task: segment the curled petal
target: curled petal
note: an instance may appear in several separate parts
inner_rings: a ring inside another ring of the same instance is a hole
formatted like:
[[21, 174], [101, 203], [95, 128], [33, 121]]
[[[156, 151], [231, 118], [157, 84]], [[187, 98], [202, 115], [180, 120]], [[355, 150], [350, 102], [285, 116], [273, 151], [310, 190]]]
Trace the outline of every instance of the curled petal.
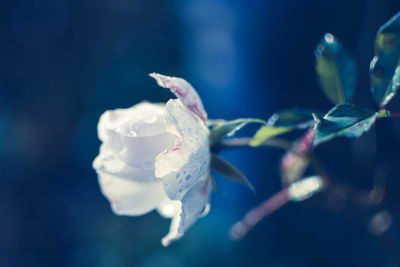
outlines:
[[98, 131], [99, 137], [104, 143], [100, 152], [100, 157], [104, 154], [114, 154], [113, 157], [118, 158], [126, 164], [143, 169], [154, 169], [154, 164], [156, 156], [169, 147], [173, 146], [176, 137], [167, 132], [167, 124], [165, 118], [165, 106], [146, 103], [141, 103], [127, 109], [119, 109], [107, 111], [101, 116], [98, 126]]
[[114, 152], [120, 159], [128, 164], [133, 166], [137, 166], [143, 169], [149, 169], [154, 170], [154, 165], [156, 157], [162, 152], [169, 147], [173, 146], [176, 138], [175, 136], [168, 133], [161, 134], [148, 137], [130, 137], [119, 135], [114, 138], [115, 142], [121, 142], [118, 150]]
[[205, 213], [209, 211], [209, 200], [211, 189], [211, 184], [208, 178], [208, 173], [202, 177], [198, 183], [193, 186], [184, 196], [181, 201], [182, 208], [180, 213], [173, 218], [170, 226], [170, 230], [168, 234], [162, 239], [162, 245], [167, 246], [171, 243], [179, 239], [183, 236], [185, 231], [193, 225], [197, 220], [205, 215]]
[[165, 106], [143, 102], [126, 109], [117, 109], [104, 112], [101, 116], [98, 125], [98, 131], [99, 139], [104, 142], [109, 141], [111, 133], [116, 132], [130, 137], [143, 136], [153, 136], [165, 132], [167, 126], [164, 118], [165, 110]]
[[119, 215], [129, 215], [133, 216], [142, 215], [147, 213], [158, 207], [158, 206], [163, 200], [167, 198], [164, 192], [162, 184], [159, 180], [155, 180], [147, 182], [140, 182], [124, 179], [117, 176], [97, 171], [100, 185], [103, 193], [109, 201], [114, 212]]
[[198, 182], [208, 171], [210, 161], [209, 140], [209, 130], [199, 119], [186, 109], [179, 99], [167, 101], [166, 107], [166, 119], [168, 126], [168, 131], [173, 135], [177, 136], [175, 146], [169, 149], [157, 156], [155, 164], [155, 176], [162, 179], [166, 193], [171, 200], [180, 200], [190, 188]]
[[110, 149], [107, 145], [103, 144], [100, 148], [100, 153], [96, 158], [93, 163], [93, 168], [99, 172], [112, 175], [117, 176], [121, 178], [136, 181], [144, 181], [155, 180], [154, 173], [154, 168], [141, 168], [130, 165], [123, 161], [119, 158], [117, 153]]
[[199, 96], [193, 87], [185, 80], [181, 78], [167, 76], [155, 73], [149, 75], [155, 79], [156, 79], [157, 83], [161, 86], [165, 88], [169, 88], [183, 103], [189, 110], [198, 116], [201, 120], [206, 121], [207, 119], [207, 114], [204, 109], [202, 102]]
[[180, 226], [182, 231], [186, 231], [190, 227], [193, 225], [198, 218], [203, 217], [209, 212], [209, 202], [210, 194], [212, 186], [207, 172], [207, 175], [205, 176], [183, 197], [182, 202], [181, 224]]
[[176, 215], [178, 216], [173, 217], [171, 221], [170, 228], [168, 234], [164, 237], [162, 238], [161, 242], [164, 247], [168, 246], [170, 244], [175, 241], [179, 240], [183, 235], [183, 233], [181, 232], [179, 232], [179, 228], [181, 220], [181, 219], [180, 215]]

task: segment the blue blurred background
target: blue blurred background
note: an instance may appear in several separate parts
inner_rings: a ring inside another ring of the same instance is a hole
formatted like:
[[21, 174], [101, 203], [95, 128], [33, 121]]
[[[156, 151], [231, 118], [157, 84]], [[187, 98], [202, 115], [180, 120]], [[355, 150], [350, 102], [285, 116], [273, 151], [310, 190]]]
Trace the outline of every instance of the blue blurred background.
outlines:
[[[313, 0], [248, 1], [198, 0], [20, 0], [0, 2], [0, 266], [93, 266], [97, 267], [154, 266], [212, 266], [231, 265], [280, 267], [293, 266], [394, 266], [386, 251], [376, 239], [368, 234], [365, 225], [340, 213], [313, 208], [315, 203], [290, 204], [263, 221], [240, 242], [232, 243], [228, 237], [228, 229], [251, 208], [281, 189], [278, 170], [281, 152], [270, 149], [228, 151], [221, 155], [242, 169], [258, 190], [255, 197], [249, 189], [217, 177], [222, 193], [212, 195], [212, 211], [187, 232], [182, 240], [166, 248], [161, 247], [160, 239], [168, 230], [169, 222], [154, 212], [142, 217], [120, 217], [113, 214], [106, 199], [100, 193], [96, 175], [90, 166], [99, 149], [96, 127], [99, 116], [107, 109], [128, 107], [143, 100], [163, 102], [172, 97], [168, 91], [157, 86], [147, 73], [153, 72], [182, 77], [191, 82], [202, 97], [210, 118], [268, 117], [276, 110], [295, 106], [327, 110], [332, 107], [320, 90], [314, 71], [314, 49], [326, 31], [333, 33], [356, 57], [359, 71], [356, 103], [368, 107], [375, 107], [369, 95], [368, 69], [377, 28], [400, 10], [399, 0]], [[387, 202], [394, 212], [400, 212], [399, 179], [400, 121], [379, 122], [371, 132], [357, 141], [339, 139], [318, 149], [317, 153], [333, 176], [351, 185], [366, 189], [372, 187], [372, 174], [378, 165], [388, 170]], [[400, 112], [400, 98], [395, 98], [388, 108]], [[391, 236], [399, 238], [398, 228], [394, 227]]]

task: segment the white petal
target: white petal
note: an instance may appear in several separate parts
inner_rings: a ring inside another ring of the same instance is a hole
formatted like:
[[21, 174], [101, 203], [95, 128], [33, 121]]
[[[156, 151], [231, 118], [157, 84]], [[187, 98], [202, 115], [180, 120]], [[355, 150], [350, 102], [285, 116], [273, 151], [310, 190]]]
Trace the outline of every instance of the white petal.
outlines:
[[161, 242], [164, 247], [168, 246], [170, 244], [175, 241], [179, 240], [183, 235], [184, 234], [183, 232], [179, 232], [179, 228], [181, 220], [181, 219], [180, 215], [176, 215], [178, 216], [173, 217], [171, 221], [170, 228], [168, 234], [162, 238]]
[[107, 147], [104, 143], [100, 148], [100, 153], [96, 158], [93, 163], [93, 168], [99, 172], [117, 176], [121, 178], [137, 181], [148, 181], [155, 180], [154, 173], [154, 168], [150, 168], [146, 169], [136, 167], [127, 164], [119, 158], [117, 157], [117, 153]]
[[167, 76], [155, 73], [150, 74], [150, 76], [156, 79], [157, 83], [161, 86], [165, 88], [169, 88], [183, 103], [189, 110], [195, 114], [205, 122], [207, 118], [207, 114], [204, 109], [202, 102], [199, 96], [193, 87], [185, 80], [181, 78]]
[[194, 224], [197, 219], [206, 215], [209, 211], [209, 207], [207, 207], [209, 203], [210, 195], [212, 186], [207, 172], [207, 179], [202, 179], [183, 197], [182, 202], [182, 208], [180, 230], [185, 231]]
[[146, 169], [154, 169], [155, 160], [157, 156], [168, 148], [173, 146], [177, 137], [169, 133], [164, 133], [162, 134], [146, 137], [129, 137], [122, 135], [116, 135], [114, 140], [120, 144], [118, 146], [114, 144], [114, 153], [123, 161], [130, 165], [135, 166]]
[[155, 164], [155, 176], [162, 179], [166, 193], [171, 200], [180, 200], [191, 187], [195, 184], [207, 173], [210, 160], [209, 141], [209, 131], [205, 124], [185, 108], [179, 99], [169, 100], [166, 106], [166, 118], [168, 126], [168, 131], [173, 135], [177, 136], [175, 146], [157, 156]]
[[208, 178], [208, 172], [206, 176], [202, 177], [202, 179], [185, 194], [181, 201], [182, 207], [180, 214], [175, 216], [172, 220], [169, 233], [162, 239], [162, 244], [167, 247], [170, 243], [175, 241], [179, 239], [183, 236], [185, 231], [193, 225], [197, 220], [205, 215], [204, 211], [208, 212], [210, 194], [211, 190], [211, 184]]
[[164, 106], [153, 104], [143, 102], [126, 109], [117, 109], [104, 112], [100, 118], [98, 125], [98, 131], [99, 139], [104, 142], [109, 139], [110, 132], [117, 132], [124, 135], [133, 137], [136, 136], [150, 136], [162, 133], [166, 131], [166, 123], [164, 118], [165, 110]]
[[119, 109], [111, 111], [107, 111], [101, 116], [98, 127], [99, 138], [105, 143], [107, 150], [111, 151], [122, 161], [129, 165], [144, 169], [153, 169], [156, 156], [169, 147], [173, 146], [176, 137], [167, 132], [167, 124], [165, 118], [165, 106], [146, 103], [141, 103], [127, 109]]
[[98, 177], [102, 192], [110, 202], [114, 212], [119, 215], [131, 215], [133, 216], [142, 215], [151, 211], [159, 206], [162, 201], [166, 198], [161, 182], [159, 180], [155, 180], [148, 182], [138, 182], [121, 178], [117, 176], [112, 175], [98, 171]]
[[182, 208], [181, 201], [171, 200], [168, 197], [161, 202], [157, 208], [157, 210], [162, 217], [167, 218], [172, 218], [180, 214]]

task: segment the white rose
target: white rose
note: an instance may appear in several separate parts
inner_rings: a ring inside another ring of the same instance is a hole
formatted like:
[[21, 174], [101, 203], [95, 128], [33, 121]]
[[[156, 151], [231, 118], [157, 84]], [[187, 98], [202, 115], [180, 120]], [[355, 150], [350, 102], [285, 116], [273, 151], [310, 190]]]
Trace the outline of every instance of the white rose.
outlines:
[[210, 152], [209, 147], [209, 130], [206, 125], [207, 114], [204, 109], [199, 96], [189, 83], [182, 79], [155, 74], [151, 74], [157, 81], [159, 85], [170, 89], [179, 98], [169, 100], [165, 105], [145, 103], [141, 103], [127, 109], [119, 109], [105, 112], [100, 118], [98, 126], [98, 134], [102, 143], [99, 154], [92, 164], [98, 174], [99, 182], [103, 193], [110, 202], [113, 210], [116, 214], [136, 216], [145, 214], [155, 209], [163, 216], [172, 219], [169, 233], [161, 240], [164, 247], [182, 237], [185, 231], [201, 216], [207, 213], [211, 188], [211, 183], [209, 177]]

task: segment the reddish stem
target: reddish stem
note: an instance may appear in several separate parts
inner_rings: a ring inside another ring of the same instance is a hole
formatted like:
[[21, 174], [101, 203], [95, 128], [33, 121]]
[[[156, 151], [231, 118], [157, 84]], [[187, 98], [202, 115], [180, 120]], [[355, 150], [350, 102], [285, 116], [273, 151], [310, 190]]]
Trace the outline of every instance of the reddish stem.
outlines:
[[232, 240], [239, 240], [245, 236], [254, 226], [264, 218], [272, 213], [286, 204], [290, 201], [288, 194], [288, 188], [285, 188], [270, 198], [266, 200], [261, 204], [250, 211], [249, 211], [243, 219], [235, 224], [230, 230], [230, 236]]
[[396, 118], [400, 118], [400, 114], [398, 113], [396, 113], [390, 112], [391, 116]]

